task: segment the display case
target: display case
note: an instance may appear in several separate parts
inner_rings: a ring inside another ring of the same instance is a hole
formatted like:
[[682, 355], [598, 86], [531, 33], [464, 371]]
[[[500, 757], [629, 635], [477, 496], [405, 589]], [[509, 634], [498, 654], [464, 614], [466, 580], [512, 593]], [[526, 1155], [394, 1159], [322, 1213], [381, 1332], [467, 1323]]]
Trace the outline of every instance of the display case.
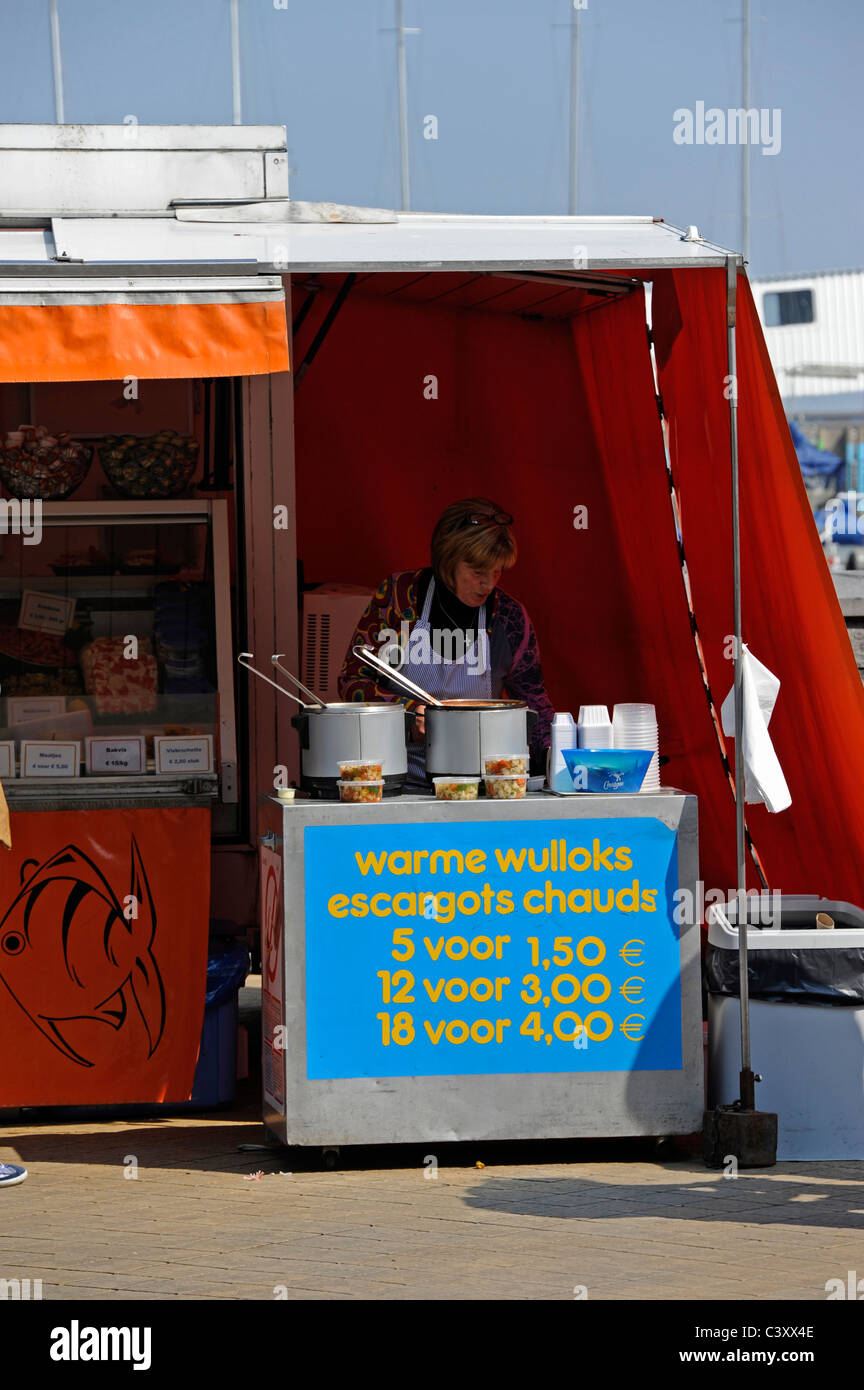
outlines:
[[237, 803], [236, 743], [227, 503], [222, 499], [142, 500], [124, 501], [3, 503], [0, 534], [0, 774], [11, 806], [83, 804], [93, 799], [160, 805], [187, 801]]

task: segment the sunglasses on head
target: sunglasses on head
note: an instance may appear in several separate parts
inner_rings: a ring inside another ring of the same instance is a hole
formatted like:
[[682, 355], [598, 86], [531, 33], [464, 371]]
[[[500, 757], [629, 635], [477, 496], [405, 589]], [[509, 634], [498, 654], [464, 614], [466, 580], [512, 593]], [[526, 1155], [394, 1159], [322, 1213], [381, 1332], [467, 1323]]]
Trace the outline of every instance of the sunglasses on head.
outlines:
[[492, 513], [470, 514], [463, 521], [462, 526], [472, 525], [482, 527], [493, 525], [508, 526], [513, 523], [514, 517], [510, 514], [501, 511]]

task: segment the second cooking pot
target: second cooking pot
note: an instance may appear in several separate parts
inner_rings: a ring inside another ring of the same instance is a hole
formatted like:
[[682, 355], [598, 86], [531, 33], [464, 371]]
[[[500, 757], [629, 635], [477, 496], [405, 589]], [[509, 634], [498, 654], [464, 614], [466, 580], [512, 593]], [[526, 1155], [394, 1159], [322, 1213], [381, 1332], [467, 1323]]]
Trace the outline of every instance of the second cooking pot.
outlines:
[[440, 705], [427, 705], [425, 711], [426, 777], [454, 774], [484, 775], [484, 758], [494, 754], [529, 754], [528, 737], [529, 723], [538, 716], [522, 702], [505, 700], [474, 701], [466, 700], [450, 700]]
[[338, 762], [371, 759], [382, 763], [385, 796], [401, 792], [407, 772], [406, 722], [407, 712], [403, 704], [395, 703], [336, 702], [319, 709], [310, 707], [292, 718], [292, 725], [299, 730], [301, 747], [301, 785], [314, 795], [338, 799]]

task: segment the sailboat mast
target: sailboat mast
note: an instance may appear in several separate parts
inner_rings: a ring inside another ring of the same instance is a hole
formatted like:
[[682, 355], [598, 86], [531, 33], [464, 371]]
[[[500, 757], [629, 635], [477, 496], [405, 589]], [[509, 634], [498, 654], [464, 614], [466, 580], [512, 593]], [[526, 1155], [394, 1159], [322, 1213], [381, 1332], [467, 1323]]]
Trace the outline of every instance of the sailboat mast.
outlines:
[[242, 122], [242, 108], [240, 52], [239, 13], [239, 0], [231, 0], [230, 10], [232, 72], [232, 123], [239, 126]]
[[569, 173], [569, 196], [568, 209], [571, 216], [578, 212], [578, 127], [579, 105], [580, 8], [575, 0], [571, 0], [572, 7], [571, 20], [570, 100]]
[[[751, 220], [750, 197], [750, 140], [746, 137], [741, 148], [741, 251], [746, 262], [750, 257], [750, 228]], [[742, 78], [742, 106], [746, 114], [750, 108], [750, 89], [751, 85], [750, 58], [751, 39], [750, 32], [750, 0], [742, 0], [742, 49], [741, 56]], [[749, 121], [745, 114], [745, 131], [749, 137]]]
[[61, 124], [65, 123], [61, 46], [58, 7], [58, 0], [51, 0], [50, 7], [50, 23], [55, 115], [55, 122]]
[[396, 0], [397, 57], [401, 177], [401, 210], [410, 210], [410, 177], [408, 135], [407, 95], [407, 71], [405, 47], [404, 0]]

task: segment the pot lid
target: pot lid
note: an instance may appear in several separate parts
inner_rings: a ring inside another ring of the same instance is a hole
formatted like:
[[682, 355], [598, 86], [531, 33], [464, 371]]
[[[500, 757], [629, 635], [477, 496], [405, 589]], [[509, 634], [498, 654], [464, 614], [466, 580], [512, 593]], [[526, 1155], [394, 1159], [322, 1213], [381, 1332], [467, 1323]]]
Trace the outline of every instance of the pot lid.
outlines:
[[474, 700], [457, 698], [442, 701], [440, 705], [427, 707], [427, 714], [438, 709], [454, 709], [466, 711], [487, 710], [522, 710], [527, 709], [526, 702], [506, 700]]
[[386, 712], [395, 712], [404, 713], [405, 706], [398, 701], [388, 702], [357, 702], [353, 701], [339, 702], [328, 702], [325, 708], [319, 709], [313, 706], [306, 706], [306, 713], [322, 716], [329, 714], [346, 714], [350, 713], [359, 714]]

